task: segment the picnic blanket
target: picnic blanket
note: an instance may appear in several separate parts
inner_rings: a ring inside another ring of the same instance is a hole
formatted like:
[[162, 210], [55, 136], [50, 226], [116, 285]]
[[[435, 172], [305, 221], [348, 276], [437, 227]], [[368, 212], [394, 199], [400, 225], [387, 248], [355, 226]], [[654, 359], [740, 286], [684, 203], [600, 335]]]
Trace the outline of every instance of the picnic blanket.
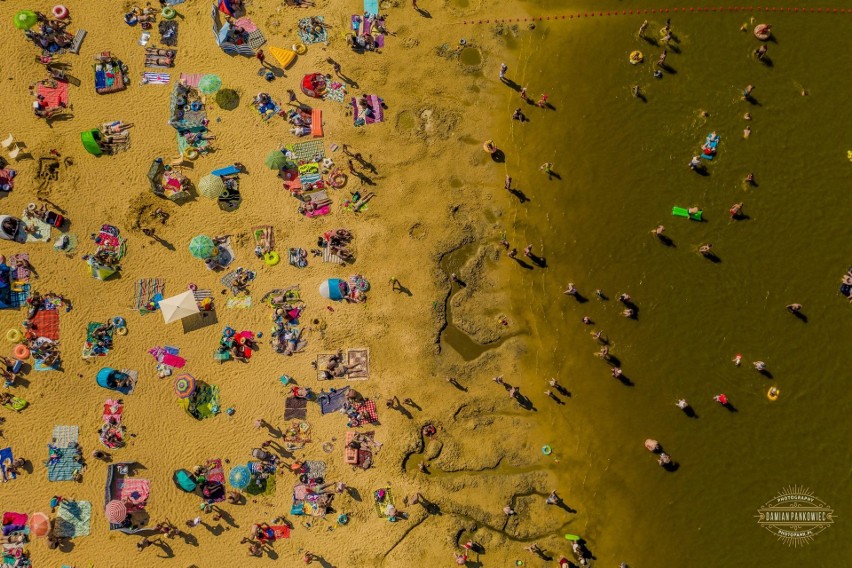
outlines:
[[293, 154], [297, 160], [304, 163], [315, 162], [325, 157], [324, 145], [322, 140], [312, 140], [285, 145], [285, 149]]
[[92, 506], [90, 501], [83, 501], [63, 500], [60, 504], [54, 521], [53, 534], [58, 537], [72, 538], [86, 536], [90, 535], [90, 527]]
[[329, 100], [341, 103], [345, 102], [346, 86], [344, 83], [336, 81], [331, 81], [327, 86], [325, 94], [323, 96], [323, 100]]
[[60, 339], [59, 334], [59, 312], [55, 310], [46, 310], [40, 309], [32, 319], [28, 320], [38, 337], [44, 337], [57, 342]]
[[155, 297], [159, 295], [161, 300], [166, 288], [166, 281], [162, 278], [140, 278], [136, 283], [136, 295], [133, 301], [133, 307], [143, 315], [153, 313], [145, 307], [148, 303], [158, 301]]
[[301, 18], [298, 24], [298, 34], [304, 44], [322, 43], [327, 41], [328, 37], [327, 30], [324, 26], [314, 26], [311, 21], [314, 20], [324, 23], [324, 16], [320, 16]]
[[351, 98], [351, 103], [353, 107], [353, 117], [355, 126], [362, 126], [366, 124], [372, 124], [384, 121], [384, 110], [382, 105], [383, 101], [376, 95], [368, 95], [366, 97], [368, 105], [372, 111], [372, 116], [360, 113], [356, 98]]
[[[88, 358], [96, 356], [104, 356], [110, 351], [111, 347], [107, 347], [105, 342], [104, 346], [97, 345], [98, 340], [94, 336], [94, 331], [103, 325], [106, 325], [96, 322], [90, 322], [87, 328], [86, 341], [83, 348], [82, 353], [83, 358]], [[109, 340], [108, 344], [110, 345], [114, 335], [114, 328], [108, 331], [106, 335]]]
[[375, 402], [371, 399], [367, 399], [363, 403], [353, 406], [354, 411], [360, 417], [363, 413], [364, 418], [351, 417], [349, 421], [349, 427], [356, 427], [361, 426], [367, 423], [374, 424], [378, 423], [377, 409]]
[[161, 20], [158, 25], [158, 30], [161, 35], [160, 43], [167, 46], [173, 47], [177, 45], [178, 35], [178, 22], [174, 20]]
[[321, 393], [318, 398], [321, 410], [323, 415], [338, 411], [343, 408], [346, 401], [346, 394], [350, 387], [346, 386], [342, 388], [329, 393]]
[[359, 367], [359, 370], [351, 370], [347, 373], [348, 379], [359, 380], [365, 380], [369, 378], [369, 349], [367, 348], [347, 349], [347, 368]]
[[138, 510], [144, 508], [150, 493], [150, 482], [148, 479], [122, 477], [117, 480], [117, 490], [113, 497], [114, 499], [124, 501], [127, 507], [128, 511]]
[[284, 416], [285, 420], [297, 419], [304, 420], [307, 416], [307, 400], [302, 398], [289, 397], [285, 399], [285, 407]]
[[26, 242], [49, 242], [51, 234], [51, 225], [48, 224], [40, 219], [34, 218], [24, 220], [24, 224], [31, 229], [27, 234], [26, 238]]
[[74, 447], [78, 440], [79, 430], [78, 426], [55, 426], [53, 432], [51, 445], [52, 447], [51, 453], [55, 455], [49, 459], [47, 463], [48, 471], [48, 480], [52, 482], [61, 481], [68, 481], [72, 480], [74, 471], [78, 469], [80, 465], [75, 459], [76, 451]]
[[52, 108], [62, 106], [67, 106], [68, 100], [68, 83], [56, 81], [54, 85], [50, 86], [41, 82], [37, 87], [37, 94], [43, 98], [43, 102], [48, 108]]
[[200, 81], [204, 74], [199, 73], [191, 74], [185, 73], [181, 73], [179, 79], [180, 82], [190, 87], [197, 89]]
[[[240, 291], [234, 284], [238, 276], [238, 271], [232, 271], [224, 276], [220, 281], [224, 285], [229, 288], [234, 295], [238, 295]], [[248, 271], [249, 274], [248, 281], [249, 282], [253, 281], [256, 275], [253, 271]]]

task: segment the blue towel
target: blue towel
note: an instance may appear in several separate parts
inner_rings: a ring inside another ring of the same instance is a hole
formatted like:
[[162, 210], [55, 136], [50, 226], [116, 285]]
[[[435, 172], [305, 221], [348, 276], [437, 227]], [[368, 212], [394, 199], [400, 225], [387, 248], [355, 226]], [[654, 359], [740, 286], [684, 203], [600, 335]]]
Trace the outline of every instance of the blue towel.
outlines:
[[[11, 465], [14, 460], [13, 453], [11, 447], [8, 447], [0, 450], [0, 471], [2, 471], [2, 478], [4, 482], [7, 480], [7, 465]], [[14, 473], [10, 474], [12, 479], [16, 479], [16, 475]]]
[[101, 89], [107, 87], [106, 80], [106, 73], [102, 70], [95, 70], [95, 89]]
[[364, 0], [364, 13], [368, 15], [379, 15], [379, 0]]

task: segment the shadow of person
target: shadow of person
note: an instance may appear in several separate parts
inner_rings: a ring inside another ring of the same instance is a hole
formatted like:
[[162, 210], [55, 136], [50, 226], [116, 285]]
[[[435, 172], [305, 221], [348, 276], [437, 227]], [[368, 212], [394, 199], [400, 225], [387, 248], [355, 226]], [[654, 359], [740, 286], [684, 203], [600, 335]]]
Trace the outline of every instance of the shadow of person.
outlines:
[[163, 554], [156, 555], [160, 558], [171, 558], [175, 557], [175, 553], [168, 543], [159, 538], [158, 540], [153, 542], [153, 545], [161, 549]]
[[406, 418], [410, 419], [414, 418], [410, 411], [403, 406], [402, 405], [398, 405], [393, 408], [398, 411], [406, 417]]
[[711, 252], [703, 253], [702, 255], [704, 258], [711, 262], [715, 264], [718, 264], [722, 262], [721, 258], [717, 256], [714, 252], [710, 251]]
[[504, 163], [506, 159], [506, 155], [505, 154], [501, 149], [497, 149], [491, 154], [491, 158], [494, 162], [499, 163]]
[[630, 380], [627, 376], [622, 373], [621, 375], [616, 378], [622, 383], [622, 384], [626, 386], [631, 387], [635, 386], [635, 383]]
[[546, 258], [537, 256], [537, 255], [531, 253], [528, 258], [536, 265], [542, 268], [546, 268], [547, 266]]
[[562, 509], [567, 512], [572, 514], [576, 514], [578, 512], [577, 510], [572, 508], [565, 503], [564, 500], [561, 499], [560, 498], [556, 504], [560, 509]]
[[682, 410], [687, 417], [692, 418], [698, 418], [698, 414], [695, 411], [692, 406], [688, 406]]
[[738, 411], [736, 407], [729, 402], [727, 402], [721, 405], [730, 412], [734, 413]]
[[664, 245], [668, 247], [676, 248], [676, 246], [673, 240], [669, 237], [665, 235], [658, 235], [658, 240]]
[[520, 190], [515, 188], [510, 188], [509, 192], [516, 197], [517, 197], [520, 203], [524, 203], [531, 200], [524, 192]]
[[796, 312], [792, 312], [792, 315], [804, 323], [808, 323], [808, 318], [806, 315], [799, 311], [794, 311]]
[[556, 172], [552, 170], [550, 170], [546, 172], [548, 176], [549, 181], [552, 181], [553, 178], [556, 178], [558, 180], [562, 180], [561, 175]]
[[525, 269], [532, 270], [534, 267], [521, 259], [514, 256], [513, 260], [517, 263], [523, 268]]
[[417, 11], [420, 16], [426, 18], [431, 19], [432, 17], [431, 13], [427, 10], [419, 7], [415, 9], [417, 10]]
[[763, 65], [769, 68], [770, 68], [774, 67], [774, 63], [770, 57], [766, 56], [763, 57], [763, 58], [759, 60]]
[[659, 46], [659, 42], [654, 37], [643, 35], [642, 37], [645, 41], [651, 45], [655, 46]]
[[674, 472], [678, 470], [680, 466], [681, 465], [677, 462], [672, 461], [662, 466], [665, 471], [670, 472]]
[[521, 88], [521, 86], [512, 80], [504, 77], [500, 79], [504, 84], [508, 86], [512, 89], [516, 91], [520, 92]]

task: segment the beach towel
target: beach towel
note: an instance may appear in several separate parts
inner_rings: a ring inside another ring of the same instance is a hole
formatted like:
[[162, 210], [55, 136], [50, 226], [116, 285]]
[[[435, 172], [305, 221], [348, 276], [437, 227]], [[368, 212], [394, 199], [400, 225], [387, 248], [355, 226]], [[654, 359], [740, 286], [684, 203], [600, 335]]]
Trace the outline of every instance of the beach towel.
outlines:
[[228, 298], [226, 302], [226, 307], [230, 309], [247, 309], [252, 307], [252, 297], [248, 295], [243, 296]]
[[142, 77], [143, 75], [142, 83], [145, 84], [168, 85], [170, 81], [170, 73], [143, 72]]
[[30, 284], [24, 284], [20, 285], [12, 286], [10, 293], [10, 307], [15, 308], [19, 308], [25, 305], [26, 301], [29, 297], [31, 288]]
[[325, 157], [324, 145], [322, 140], [313, 140], [303, 142], [293, 143], [285, 146], [285, 150], [292, 153], [300, 163], [315, 163]]
[[326, 215], [330, 212], [330, 205], [326, 205], [312, 211], [306, 211], [305, 216], [309, 218], [313, 218]]
[[165, 280], [161, 278], [151, 278], [147, 279], [141, 279], [137, 280], [135, 289], [134, 308], [143, 315], [153, 312], [146, 308], [146, 305], [155, 300], [155, 296], [159, 295], [161, 300], [165, 287]]
[[311, 133], [313, 137], [323, 137], [322, 118], [322, 111], [319, 109], [313, 109], [312, 112], [311, 129]]
[[7, 473], [7, 467], [11, 466], [14, 461], [14, 456], [11, 446], [6, 448], [0, 449], [0, 472], [2, 472], [2, 479], [4, 483], [9, 479], [16, 479], [16, 474], [12, 473]]
[[386, 513], [387, 509], [387, 505], [389, 504], [395, 507], [395, 500], [392, 491], [390, 487], [382, 488], [385, 493], [384, 500], [378, 501], [375, 497], [375, 492], [374, 495], [374, 506], [377, 513], [379, 517], [384, 518], [388, 517]]
[[24, 224], [31, 229], [27, 234], [26, 238], [26, 242], [49, 242], [51, 234], [51, 225], [48, 224], [40, 219], [32, 218], [24, 221]]
[[48, 108], [52, 108], [62, 106], [67, 106], [68, 100], [68, 83], [56, 81], [54, 86], [49, 86], [43, 83], [40, 83], [37, 88], [37, 94], [43, 98], [42, 101]]
[[355, 35], [360, 35], [360, 27], [362, 19], [360, 15], [351, 15], [351, 24], [352, 30], [357, 34]]
[[370, 16], [378, 16], [379, 12], [379, 0], [364, 0], [364, 11], [365, 15]]
[[362, 115], [357, 103], [356, 97], [351, 99], [351, 104], [353, 107], [353, 117], [355, 126], [362, 126], [366, 124], [371, 124], [383, 122], [384, 118], [384, 110], [382, 106], [382, 100], [376, 95], [365, 95], [368, 105], [372, 111], [372, 117], [365, 114]]
[[150, 480], [141, 478], [132, 478], [122, 477], [117, 480], [117, 489], [113, 499], [125, 501], [128, 511], [130, 511], [144, 508], [150, 493]]
[[217, 458], [212, 459], [208, 459], [206, 464], [207, 468], [207, 474], [206, 478], [208, 482], [211, 482], [223, 484], [225, 483], [225, 477], [221, 459]]
[[369, 378], [369, 348], [360, 348], [356, 349], [349, 349], [347, 352], [347, 368], [351, 369], [358, 366], [358, 370], [350, 370], [347, 374], [349, 379], [358, 380], [365, 380]]
[[284, 416], [285, 420], [297, 419], [302, 420], [306, 419], [307, 415], [307, 400], [301, 398], [289, 397], [285, 399], [285, 407]]
[[79, 54], [79, 51], [83, 41], [87, 34], [87, 31], [83, 29], [78, 29], [78, 31], [76, 32], [68, 51], [75, 54]]
[[53, 432], [51, 445], [54, 449], [50, 452], [56, 455], [50, 458], [47, 463], [48, 471], [48, 480], [52, 482], [65, 481], [69, 481], [73, 479], [73, 473], [81, 466], [75, 459], [77, 451], [72, 448], [78, 442], [79, 428], [76, 426], [55, 426]]
[[332, 253], [330, 247], [327, 246], [322, 249], [323, 251], [323, 262], [337, 264], [344, 264], [344, 260], [336, 254]]
[[[307, 17], [299, 20], [298, 31], [298, 35], [304, 44], [322, 43], [328, 41], [327, 30], [324, 26], [313, 26], [311, 17]], [[319, 15], [312, 18], [318, 21], [324, 23], [324, 16]]]
[[288, 260], [289, 264], [295, 267], [299, 268], [303, 268], [307, 266], [307, 255], [305, 250], [301, 248], [288, 248]]
[[327, 82], [327, 88], [325, 94], [323, 95], [323, 99], [342, 103], [345, 101], [346, 89], [346, 84], [336, 81]]
[[38, 337], [44, 337], [56, 341], [60, 340], [59, 333], [59, 312], [55, 310], [39, 310], [32, 319], [28, 320]]
[[261, 116], [263, 121], [266, 122], [279, 114], [281, 110], [279, 105], [270, 98], [268, 102], [262, 105], [256, 104], [254, 106]]
[[310, 460], [303, 462], [303, 470], [309, 481], [311, 481], [322, 478], [323, 480], [326, 476], [326, 469], [327, 471], [326, 461]]
[[109, 330], [106, 334], [106, 337], [111, 341], [105, 342], [103, 346], [97, 345], [98, 339], [95, 338], [94, 331], [103, 325], [106, 325], [96, 322], [90, 322], [87, 327], [86, 341], [83, 348], [82, 353], [83, 358], [88, 358], [96, 356], [105, 356], [111, 349], [105, 345], [111, 344], [114, 334], [114, 328]]
[[193, 74], [181, 73], [179, 79], [180, 82], [190, 87], [197, 89], [200, 81], [204, 74], [198, 73]]
[[226, 238], [224, 242], [217, 245], [219, 252], [219, 256], [215, 257], [213, 266], [205, 265], [209, 270], [218, 271], [228, 266], [236, 260], [234, 250], [229, 238]]
[[[30, 276], [30, 269], [26, 267], [29, 261], [29, 254], [25, 252], [21, 253], [17, 253], [10, 256], [9, 266], [12, 267], [10, 274], [12, 280], [22, 283], [26, 283], [29, 282]], [[26, 261], [25, 266], [15, 267], [16, 262], [20, 260]]]
[[3, 536], [7, 536], [11, 533], [25, 531], [27, 527], [28, 515], [24, 513], [10, 512], [4, 512], [2, 518], [2, 530]]
[[[239, 274], [235, 271], [233, 271], [223, 276], [220, 281], [223, 285], [229, 288], [233, 295], [237, 295], [240, 294], [240, 291], [234, 284]], [[255, 278], [252, 275], [249, 279], [249, 282]]]
[[346, 401], [346, 394], [350, 387], [346, 386], [333, 392], [320, 394], [318, 398], [321, 410], [323, 415], [338, 411], [343, 408]]
[[3, 406], [11, 410], [19, 412], [24, 409], [28, 406], [28, 402], [20, 397], [12, 397], [11, 401], [4, 404]]
[[247, 40], [248, 45], [251, 49], [256, 51], [262, 47], [267, 41], [264, 35], [259, 29], [255, 29], [255, 30], [249, 33]]
[[260, 226], [256, 226], [252, 228], [254, 238], [256, 245], [261, 247], [261, 252], [264, 254], [274, 250], [275, 244], [273, 227], [269, 225], [264, 225]]
[[123, 403], [121, 403], [113, 399], [107, 399], [104, 403], [104, 408], [102, 418], [105, 423], [111, 423], [117, 425], [121, 425], [124, 407]]
[[359, 416], [363, 414], [366, 418], [350, 418], [349, 425], [351, 427], [358, 427], [367, 423], [374, 424], [378, 423], [377, 409], [375, 402], [371, 399], [367, 399], [362, 403], [353, 407], [353, 409]]
[[71, 256], [76, 250], [78, 243], [78, 239], [77, 234], [67, 233], [61, 237], [56, 239], [53, 247], [55, 251]]
[[90, 535], [90, 526], [92, 506], [89, 501], [85, 501], [63, 500], [60, 504], [54, 521], [53, 534], [58, 537], [72, 538], [86, 536]]
[[351, 430], [346, 432], [345, 436], [344, 455], [344, 463], [351, 465], [357, 465], [359, 462], [359, 450], [349, 447], [349, 444], [353, 442], [357, 433]]

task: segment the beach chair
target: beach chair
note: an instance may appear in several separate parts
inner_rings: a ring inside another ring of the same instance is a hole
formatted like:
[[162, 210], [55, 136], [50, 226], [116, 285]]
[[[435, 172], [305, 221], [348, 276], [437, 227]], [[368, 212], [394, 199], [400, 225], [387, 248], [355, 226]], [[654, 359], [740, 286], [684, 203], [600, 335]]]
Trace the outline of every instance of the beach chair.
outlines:
[[10, 159], [11, 158], [16, 160], [19, 159], [19, 155], [21, 154], [21, 147], [16, 144], [9, 152]]
[[6, 139], [1, 142], [3, 148], [11, 153], [14, 149], [19, 148], [18, 142], [16, 140], [13, 134], [10, 133]]
[[174, 158], [170, 161], [170, 165], [173, 167], [180, 167], [184, 165], [184, 157], [182, 156], [178, 156], [180, 157]]

